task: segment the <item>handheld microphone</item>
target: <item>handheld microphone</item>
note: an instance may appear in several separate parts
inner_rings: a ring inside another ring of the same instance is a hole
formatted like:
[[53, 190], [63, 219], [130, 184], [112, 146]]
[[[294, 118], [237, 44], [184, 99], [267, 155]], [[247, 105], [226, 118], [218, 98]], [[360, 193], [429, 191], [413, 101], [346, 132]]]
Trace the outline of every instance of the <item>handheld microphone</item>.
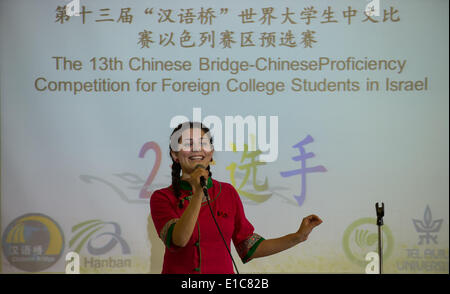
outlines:
[[206, 181], [203, 175], [202, 177], [201, 175], [200, 179], [200, 183], [202, 187], [205, 187], [206, 185]]
[[[208, 198], [209, 196], [207, 190], [206, 180], [204, 176], [201, 176], [200, 179], [200, 184], [202, 187], [203, 192], [205, 196], [206, 197]], [[197, 164], [194, 169], [201, 168], [206, 169], [206, 167], [200, 164]]]
[[204, 177], [205, 176], [201, 176], [200, 179], [200, 183], [202, 187], [204, 195], [208, 198], [209, 196], [207, 189], [206, 181]]

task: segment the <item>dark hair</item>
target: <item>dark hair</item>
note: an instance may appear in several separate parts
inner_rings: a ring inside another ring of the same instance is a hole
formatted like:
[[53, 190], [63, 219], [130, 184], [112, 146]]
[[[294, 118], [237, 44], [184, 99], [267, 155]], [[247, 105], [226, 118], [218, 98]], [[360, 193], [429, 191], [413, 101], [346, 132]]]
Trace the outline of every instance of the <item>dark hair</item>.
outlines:
[[[210, 130], [200, 122], [185, 122], [178, 125], [173, 131], [170, 138], [169, 151], [170, 156], [172, 160], [172, 170], [171, 174], [172, 178], [172, 187], [174, 191], [175, 197], [179, 198], [181, 194], [180, 190], [181, 174], [180, 176], [181, 168], [180, 163], [176, 162], [171, 155], [171, 151], [175, 151], [171, 147], [176, 145], [173, 144], [179, 144], [178, 139], [179, 140], [182, 132], [187, 129], [200, 128], [204, 133], [209, 135], [210, 143], [213, 144], [213, 140], [210, 134]], [[207, 169], [209, 173], [209, 178], [212, 174], [210, 170], [210, 166], [208, 165]]]

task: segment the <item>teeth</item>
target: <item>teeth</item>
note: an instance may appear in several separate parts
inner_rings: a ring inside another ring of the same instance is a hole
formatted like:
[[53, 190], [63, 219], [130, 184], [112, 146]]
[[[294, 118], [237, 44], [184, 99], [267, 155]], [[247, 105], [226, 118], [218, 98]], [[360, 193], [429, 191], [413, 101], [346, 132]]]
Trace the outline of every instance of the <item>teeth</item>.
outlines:
[[200, 159], [201, 160], [205, 157], [201, 156], [194, 156], [190, 157], [190, 159], [195, 160]]

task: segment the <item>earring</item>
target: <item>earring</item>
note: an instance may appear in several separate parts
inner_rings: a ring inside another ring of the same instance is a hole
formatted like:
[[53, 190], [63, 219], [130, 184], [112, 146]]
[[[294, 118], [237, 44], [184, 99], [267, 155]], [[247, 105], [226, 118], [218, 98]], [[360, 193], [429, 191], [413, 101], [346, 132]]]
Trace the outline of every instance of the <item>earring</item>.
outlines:
[[210, 165], [214, 165], [217, 163], [212, 159], [211, 158]]

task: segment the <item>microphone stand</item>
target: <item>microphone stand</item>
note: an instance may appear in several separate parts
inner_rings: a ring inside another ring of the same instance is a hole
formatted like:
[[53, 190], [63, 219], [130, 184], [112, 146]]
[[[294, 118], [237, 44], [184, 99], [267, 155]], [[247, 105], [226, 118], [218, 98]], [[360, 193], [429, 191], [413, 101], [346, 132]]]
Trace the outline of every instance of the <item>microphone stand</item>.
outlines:
[[383, 225], [384, 207], [384, 203], [381, 203], [381, 206], [379, 206], [378, 201], [375, 206], [376, 208], [377, 217], [378, 235], [378, 245], [379, 265], [379, 274], [382, 274], [382, 253], [383, 255], [382, 248], [382, 233], [381, 226]]

